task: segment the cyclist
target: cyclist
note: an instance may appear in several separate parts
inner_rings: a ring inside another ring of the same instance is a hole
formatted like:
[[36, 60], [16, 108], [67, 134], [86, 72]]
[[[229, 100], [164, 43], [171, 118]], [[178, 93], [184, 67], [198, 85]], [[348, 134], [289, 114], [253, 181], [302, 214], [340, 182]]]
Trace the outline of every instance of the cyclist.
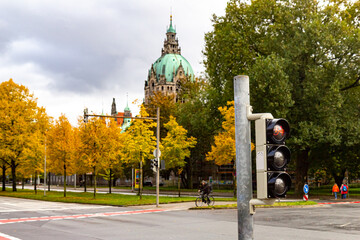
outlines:
[[210, 201], [209, 197], [208, 197], [211, 192], [211, 187], [207, 182], [203, 180], [200, 185], [200, 187], [198, 191], [198, 193], [199, 191], [203, 202], [206, 203], [210, 203]]

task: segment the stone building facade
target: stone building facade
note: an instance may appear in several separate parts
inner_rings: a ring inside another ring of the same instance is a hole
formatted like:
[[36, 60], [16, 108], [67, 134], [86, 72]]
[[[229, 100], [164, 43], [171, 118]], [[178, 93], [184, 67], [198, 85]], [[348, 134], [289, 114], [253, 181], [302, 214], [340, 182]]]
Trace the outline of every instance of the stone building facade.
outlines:
[[179, 42], [176, 36], [176, 31], [172, 24], [172, 16], [170, 16], [170, 25], [166, 33], [166, 38], [164, 41], [164, 45], [161, 51], [161, 55], [151, 66], [148, 72], [148, 76], [146, 81], [144, 89], [145, 93], [145, 104], [149, 104], [149, 98], [154, 95], [155, 92], [161, 92], [165, 95], [174, 94], [177, 101], [177, 94], [180, 90], [181, 86], [181, 79], [188, 78], [194, 79], [194, 75], [193, 70], [191, 66], [187, 60], [181, 55], [181, 49], [179, 46]]

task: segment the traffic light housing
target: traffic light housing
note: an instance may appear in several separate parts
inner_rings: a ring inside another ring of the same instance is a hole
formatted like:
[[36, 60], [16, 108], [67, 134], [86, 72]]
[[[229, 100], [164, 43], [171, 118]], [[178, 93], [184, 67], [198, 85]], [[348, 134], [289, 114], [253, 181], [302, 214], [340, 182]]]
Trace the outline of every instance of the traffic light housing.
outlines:
[[291, 155], [289, 148], [285, 145], [285, 141], [290, 135], [290, 124], [284, 119], [267, 119], [261, 118], [255, 121], [256, 145], [256, 165], [257, 187], [257, 199], [263, 199], [285, 197], [286, 193], [291, 188], [291, 180], [290, 175], [286, 172], [286, 168], [290, 161]]
[[155, 159], [151, 159], [151, 167], [154, 172], [156, 172], [158, 168], [158, 161], [155, 157]]

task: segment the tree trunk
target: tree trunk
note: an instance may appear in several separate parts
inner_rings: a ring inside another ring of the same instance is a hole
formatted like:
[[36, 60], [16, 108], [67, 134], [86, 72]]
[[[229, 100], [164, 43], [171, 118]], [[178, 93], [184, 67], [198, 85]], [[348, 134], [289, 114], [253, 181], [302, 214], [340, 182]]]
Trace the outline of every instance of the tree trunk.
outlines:
[[340, 187], [342, 185], [343, 181], [343, 180], [345, 177], [345, 175], [346, 169], [341, 169], [341, 171], [340, 175], [336, 174], [336, 172], [334, 171], [332, 171], [332, 175], [334, 179], [336, 184]]
[[115, 187], [116, 187], [116, 182], [117, 178], [114, 177], [112, 182], [112, 186]]
[[236, 177], [236, 161], [234, 161], [233, 168], [233, 197], [236, 198], [237, 198], [237, 192]]
[[142, 163], [142, 153], [140, 153], [140, 177], [139, 192], [140, 200], [142, 200], [142, 192], [143, 182], [143, 178]]
[[2, 167], [2, 191], [6, 191], [6, 185], [5, 187], [6, 177], [6, 169], [5, 162]]
[[178, 197], [182, 196], [181, 195], [181, 190], [180, 192], [181, 188], [181, 174], [180, 172], [178, 179]]
[[14, 192], [17, 191], [16, 186], [16, 166], [17, 168], [15, 161], [13, 160], [11, 160], [11, 165], [12, 181], [13, 181], [12, 186]]
[[108, 181], [109, 187], [109, 193], [111, 194], [112, 179], [111, 176], [112, 172], [110, 168], [109, 173], [109, 183]]
[[193, 170], [192, 172], [193, 166], [193, 162], [191, 158], [189, 162], [190, 164], [188, 174], [188, 180], [189, 184], [188, 184], [190, 189], [193, 189]]
[[22, 176], [22, 190], [24, 190], [25, 180], [24, 176], [23, 178]]
[[88, 175], [84, 174], [84, 192], [87, 192], [87, 176]]
[[37, 194], [37, 174], [35, 171], [34, 177], [35, 175], [34, 188], [35, 194]]
[[48, 176], [48, 191], [50, 191], [51, 179], [51, 175], [49, 171]]
[[64, 188], [64, 197], [66, 197], [66, 166], [64, 163], [64, 176], [63, 174], [64, 178], [63, 184]]
[[302, 150], [298, 155], [296, 159], [296, 164], [295, 185], [295, 194], [300, 197], [301, 196], [302, 196], [303, 187], [305, 183], [308, 171], [309, 165], [308, 157], [309, 149], [305, 149], [307, 150]]
[[96, 197], [96, 190], [97, 186], [96, 171], [96, 167], [93, 168], [94, 182], [94, 200]]

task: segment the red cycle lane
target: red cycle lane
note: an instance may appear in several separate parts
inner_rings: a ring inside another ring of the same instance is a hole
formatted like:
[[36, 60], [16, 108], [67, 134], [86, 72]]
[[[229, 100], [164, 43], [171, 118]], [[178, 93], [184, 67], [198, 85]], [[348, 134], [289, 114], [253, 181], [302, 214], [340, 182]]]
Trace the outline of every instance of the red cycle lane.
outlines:
[[[27, 222], [42, 221], [55, 220], [76, 219], [86, 218], [97, 217], [104, 217], [115, 216], [124, 215], [139, 214], [152, 213], [168, 211], [170, 210], [162, 209], [148, 209], [146, 210], [139, 210], [129, 211], [100, 213], [88, 214], [69, 215], [59, 216], [50, 216], [38, 217], [24, 218], [4, 219], [0, 219], [0, 224], [20, 223]], [[0, 240], [2, 240], [2, 239], [0, 235]]]

